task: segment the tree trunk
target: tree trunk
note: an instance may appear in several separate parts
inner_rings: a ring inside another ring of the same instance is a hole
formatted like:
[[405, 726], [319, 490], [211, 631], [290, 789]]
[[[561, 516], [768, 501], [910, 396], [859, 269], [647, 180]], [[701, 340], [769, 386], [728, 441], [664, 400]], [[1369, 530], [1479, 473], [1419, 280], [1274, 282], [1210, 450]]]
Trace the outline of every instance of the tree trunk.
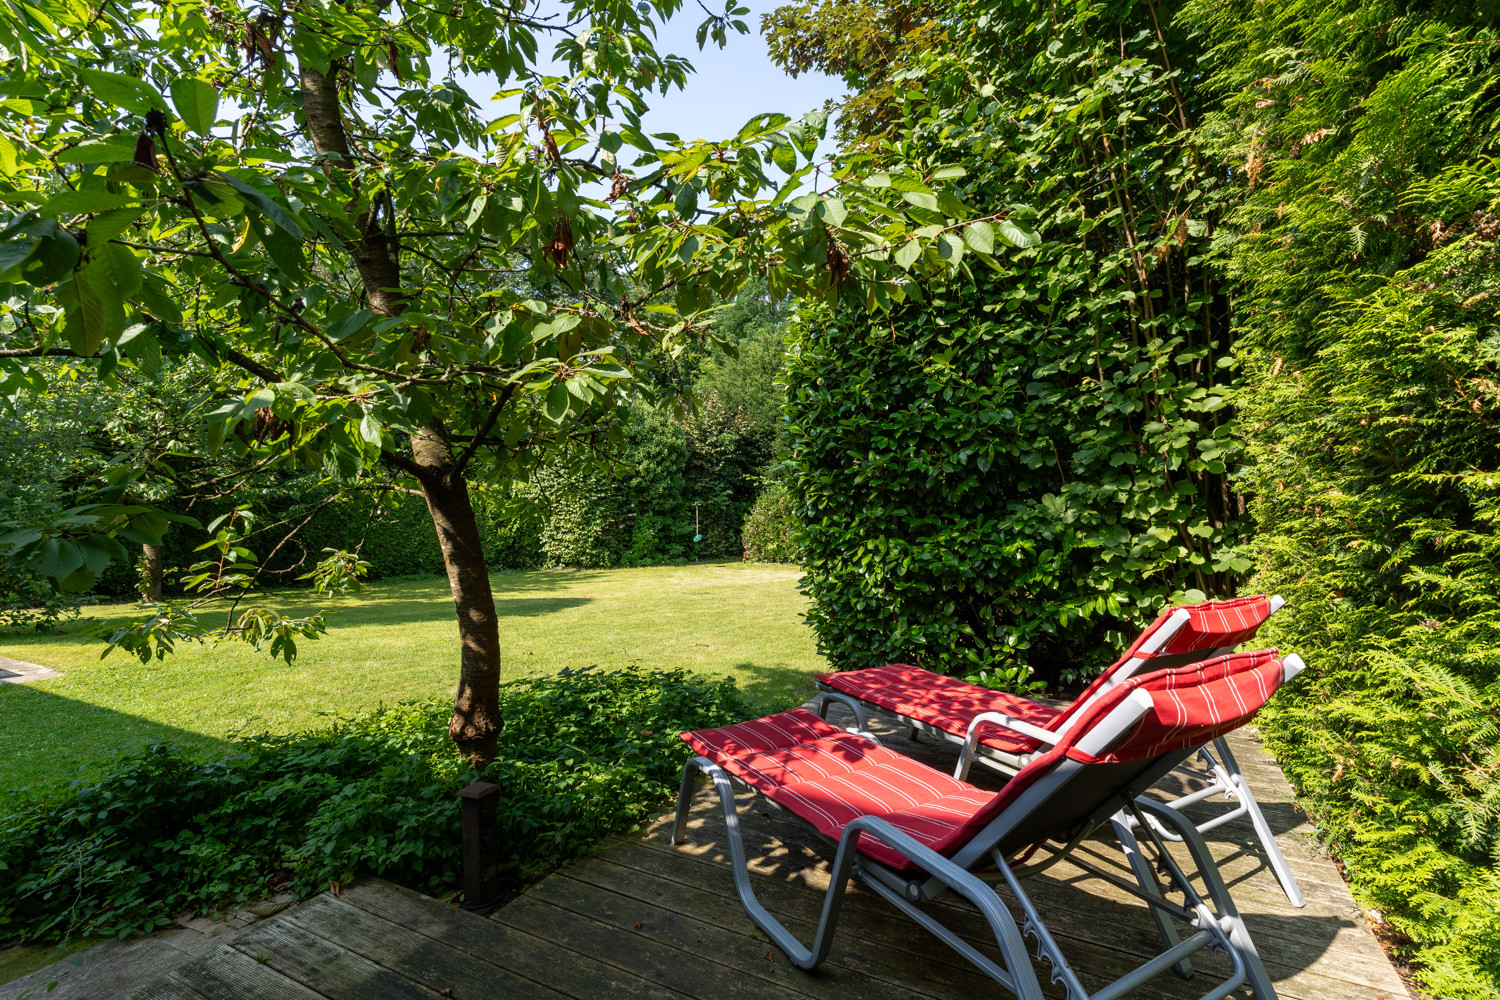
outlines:
[[420, 480], [441, 548], [458, 619], [461, 644], [460, 677], [448, 733], [463, 755], [479, 767], [489, 763], [496, 755], [497, 737], [503, 722], [499, 708], [500, 653], [497, 616], [481, 541], [464, 476], [457, 467], [445, 426], [435, 423], [412, 437], [413, 458], [424, 471]]
[[145, 603], [157, 603], [161, 601], [164, 575], [164, 553], [161, 546], [143, 543], [142, 547], [144, 567], [142, 582], [142, 598]]
[[[411, 437], [414, 467], [403, 464], [420, 482], [443, 554], [457, 616], [461, 643], [460, 675], [449, 733], [462, 755], [480, 767], [494, 760], [498, 734], [503, 723], [499, 709], [500, 658], [497, 617], [480, 539], [463, 472], [454, 456], [446, 425], [437, 421]], [[353, 220], [361, 236], [349, 248], [370, 308], [381, 315], [399, 316], [406, 304], [400, 265], [401, 248], [392, 196], [384, 192]], [[355, 155], [344, 122], [337, 83], [338, 64], [325, 73], [306, 63], [299, 66], [299, 83], [307, 132], [317, 152], [338, 155], [339, 169], [352, 169]]]

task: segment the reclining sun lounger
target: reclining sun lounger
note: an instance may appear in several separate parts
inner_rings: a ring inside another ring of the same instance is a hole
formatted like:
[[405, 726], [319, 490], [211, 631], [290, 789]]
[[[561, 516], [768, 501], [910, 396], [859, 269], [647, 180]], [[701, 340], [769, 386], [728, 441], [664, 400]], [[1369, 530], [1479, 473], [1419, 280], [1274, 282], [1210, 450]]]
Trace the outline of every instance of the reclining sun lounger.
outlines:
[[[681, 734], [698, 754], [685, 765], [672, 842], [682, 844], [698, 773], [712, 777], [723, 809], [737, 894], [752, 919], [800, 968], [811, 969], [827, 958], [847, 881], [853, 874], [1022, 1000], [1042, 1000], [1041, 988], [1024, 940], [1028, 935], [1072, 1000], [1115, 1000], [1171, 967], [1186, 975], [1189, 956], [1206, 947], [1227, 953], [1232, 967], [1227, 977], [1203, 994], [1204, 1000], [1220, 1000], [1247, 981], [1258, 1000], [1276, 1000], [1274, 989], [1201, 835], [1175, 811], [1140, 795], [1204, 744], [1244, 724], [1303, 662], [1268, 651], [1222, 656], [1206, 662], [1138, 675], [1113, 687], [1080, 712], [1075, 723], [1051, 739], [999, 792], [988, 792], [883, 747], [868, 733], [838, 728], [802, 708], [718, 729]], [[1020, 882], [1065, 855], [1077, 866], [1146, 902], [1166, 950], [1092, 995], [1085, 990]], [[748, 875], [731, 778], [800, 817], [838, 846], [820, 920], [811, 947], [804, 946], [757, 901]], [[950, 890], [974, 904], [994, 934], [1000, 958], [996, 963], [919, 906]], [[1073, 848], [1105, 823], [1112, 823], [1138, 885], [1079, 858]], [[1201, 898], [1156, 831], [1155, 824], [1174, 832], [1186, 846], [1209, 898]], [[992, 867], [1024, 912], [1020, 923], [981, 876]], [[1132, 829], [1144, 831], [1159, 868], [1143, 854]], [[1054, 854], [1040, 864], [1024, 865], [1043, 846]], [[1180, 940], [1174, 917], [1192, 926], [1192, 934]], [[1183, 893], [1182, 905], [1164, 898], [1169, 891]]]
[[[1167, 608], [1134, 642], [1127, 651], [1070, 704], [1059, 708], [1018, 695], [984, 688], [904, 664], [817, 675], [815, 679], [824, 696], [817, 710], [825, 718], [830, 702], [842, 702], [854, 711], [858, 727], [865, 728], [867, 712], [894, 718], [917, 732], [933, 733], [963, 746], [954, 775], [964, 779], [975, 760], [1009, 775], [1050, 744], [1041, 733], [1059, 734], [1072, 725], [1095, 700], [1142, 670], [1184, 665], [1221, 655], [1252, 639], [1261, 625], [1285, 602], [1279, 597], [1258, 596]], [[1215, 739], [1197, 755], [1210, 781], [1205, 787], [1167, 803], [1176, 810], [1221, 794], [1239, 804], [1197, 825], [1203, 833], [1246, 814], [1290, 903], [1301, 908], [1306, 903], [1293, 875], [1226, 742]]]

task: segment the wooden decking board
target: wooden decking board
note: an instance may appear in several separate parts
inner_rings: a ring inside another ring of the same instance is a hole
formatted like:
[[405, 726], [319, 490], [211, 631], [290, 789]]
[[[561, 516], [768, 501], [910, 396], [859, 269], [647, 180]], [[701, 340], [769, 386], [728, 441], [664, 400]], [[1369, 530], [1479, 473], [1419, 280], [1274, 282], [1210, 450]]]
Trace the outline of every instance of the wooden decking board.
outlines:
[[254, 997], [258, 1000], [322, 1000], [322, 994], [276, 971], [266, 964], [228, 945], [222, 945], [169, 974], [168, 978], [192, 988], [207, 998], [236, 997]]
[[264, 922], [237, 939], [230, 946], [258, 960], [262, 957], [271, 968], [327, 997], [343, 1000], [432, 1000], [441, 994], [404, 978], [295, 924], [288, 918]]
[[[874, 925], [871, 915], [850, 909], [850, 934], [858, 939], [879, 941], [881, 946], [871, 951], [842, 949], [842, 939], [837, 940], [829, 961], [834, 967], [900, 985], [902, 989], [919, 995], [941, 997], [958, 990], [988, 990], [989, 979], [966, 963], [933, 963], [922, 982], [911, 984], [909, 973], [912, 961], [930, 958], [936, 942], [912, 936], [909, 920], [896, 936], [880, 932], [898, 929], [890, 925]], [[680, 919], [696, 921], [757, 943], [760, 949], [768, 947], [765, 937], [753, 926], [730, 887], [726, 894], [665, 876], [661, 865], [649, 871], [599, 859], [570, 869], [567, 877], [639, 900], [648, 899], [678, 915]], [[761, 901], [804, 941], [811, 941], [816, 922], [783, 913], [775, 903], [778, 889], [801, 893], [795, 887], [758, 886]], [[929, 990], [927, 980], [935, 984]]]
[[472, 955], [437, 940], [410, 933], [406, 929], [372, 913], [326, 895], [302, 907], [289, 917], [289, 922], [321, 936], [336, 934], [338, 944], [397, 974], [434, 990], [451, 989], [455, 996], [478, 997], [503, 996], [534, 1000], [563, 1000], [564, 994], [523, 978], [487, 961], [474, 961]]
[[[592, 957], [636, 977], [702, 1000], [798, 1000], [803, 994], [768, 978], [757, 981], [692, 951], [685, 952], [634, 931], [628, 932], [614, 926], [558, 907], [527, 893], [504, 908], [502, 920], [555, 944]], [[682, 964], [689, 955], [696, 961], [690, 984], [683, 981]], [[773, 952], [773, 962], [786, 960]]]
[[[619, 838], [539, 883], [487, 919], [378, 880], [366, 880], [277, 916], [132, 996], [129, 1000], [428, 1000], [448, 990], [454, 1000], [512, 996], [525, 1000], [977, 1000], [1008, 994], [857, 881], [848, 889], [829, 964], [811, 974], [797, 970], [751, 924], [736, 897], [716, 794], [704, 785], [695, 798], [688, 842], [674, 849], [668, 841], [672, 816], [664, 814], [641, 836]], [[1207, 839], [1283, 1000], [1402, 1000], [1408, 996], [1331, 862], [1318, 854], [1283, 776], [1243, 731], [1230, 740], [1309, 901], [1301, 911], [1287, 904], [1245, 818], [1223, 825]], [[1086, 987], [1096, 989], [1158, 950], [1155, 930], [1142, 901], [1063, 862], [1024, 885]], [[795, 819], [745, 794], [739, 798], [753, 883], [763, 904], [805, 941], [811, 940], [835, 848]], [[1201, 974], [1187, 982], [1165, 974], [1130, 995], [1141, 1000], [1196, 1000], [1228, 966], [1225, 956], [1194, 955]], [[931, 903], [928, 911], [994, 956], [992, 935], [976, 911], [957, 899]], [[872, 726], [892, 748], [951, 772], [957, 748], [929, 739], [912, 741], [891, 725]], [[1120, 853], [1106, 840], [1087, 845], [1093, 862], [1130, 878]], [[1044, 962], [1035, 962], [1048, 999], [1065, 996]], [[1174, 795], [1198, 786], [1190, 774], [1176, 774], [1163, 787]], [[1233, 805], [1218, 801], [1188, 813], [1201, 820]], [[976, 768], [974, 783], [997, 788], [998, 777]]]
[[[722, 920], [700, 914], [681, 912], [621, 892], [619, 887], [605, 887], [567, 877], [550, 879], [532, 891], [553, 904], [581, 915], [587, 914], [623, 929], [634, 930], [688, 954], [695, 954], [733, 970], [737, 974], [779, 982], [785, 979], [798, 995], [826, 1000], [878, 1000], [885, 997], [894, 1000], [915, 996], [942, 997], [904, 980], [891, 962], [881, 969], [862, 968], [839, 960], [830, 961], [820, 973], [809, 974], [791, 965], [746, 919], [744, 926], [733, 930], [723, 927]], [[720, 899], [706, 894], [693, 897], [707, 906], [714, 906]], [[810, 929], [801, 925], [795, 929], [810, 941]]]
[[[973, 990], [990, 991], [998, 987], [955, 955], [952, 963], [933, 962], [933, 955], [952, 954], [947, 947], [869, 891], [855, 884], [845, 896], [844, 915], [834, 939], [832, 958], [847, 965], [870, 960], [874, 955], [900, 954], [909, 962], [925, 963], [924, 977], [936, 971], [945, 978], [957, 969], [974, 973], [974, 979], [953, 983], [935, 994], [946, 997], [974, 996]], [[1095, 990], [1128, 971], [1158, 950], [1154, 928], [1143, 910], [1120, 928], [1131, 932], [1140, 944], [1132, 951], [1123, 946], [1128, 942], [1120, 936], [1098, 940], [1071, 935], [1069, 925], [1056, 923], [1048, 907], [1041, 907], [1043, 916], [1058, 933], [1060, 946], [1087, 988]], [[757, 880], [756, 892], [764, 906], [809, 941], [827, 885], [826, 868], [810, 867], [799, 874], [807, 878], [803, 885], [770, 878]], [[986, 952], [995, 952], [993, 933], [974, 909], [939, 901], [928, 906], [959, 935]], [[625, 857], [612, 851], [612, 859], [623, 866], [635, 863], [654, 872], [663, 872], [666, 851], [647, 851], [643, 848]], [[715, 888], [738, 909], [727, 863], [712, 866], [720, 871]], [[1138, 989], [1137, 997], [1173, 997], [1179, 994], [1163, 991], [1155, 982]], [[1039, 968], [1039, 977], [1046, 979], [1045, 968]], [[1227, 972], [1227, 963], [1216, 966]]]
[[179, 983], [164, 978], [144, 986], [129, 993], [123, 1000], [212, 1000], [206, 997]]
[[344, 891], [343, 899], [424, 936], [433, 937], [468, 953], [476, 960], [496, 963], [523, 977], [580, 1000], [639, 998], [662, 1000], [689, 998], [690, 994], [664, 988], [595, 959], [591, 955], [564, 948], [499, 920], [486, 920], [386, 883], [371, 881]]

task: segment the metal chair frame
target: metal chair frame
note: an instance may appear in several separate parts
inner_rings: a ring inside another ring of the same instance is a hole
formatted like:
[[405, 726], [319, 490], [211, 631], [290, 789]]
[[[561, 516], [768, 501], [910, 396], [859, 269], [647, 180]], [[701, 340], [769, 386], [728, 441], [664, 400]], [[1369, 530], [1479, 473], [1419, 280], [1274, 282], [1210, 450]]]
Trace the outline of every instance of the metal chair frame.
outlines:
[[[726, 827], [736, 891], [750, 918], [800, 968], [813, 969], [828, 958], [847, 882], [854, 876], [1022, 1000], [1042, 1000], [1043, 994], [1026, 945], [1026, 937], [1034, 940], [1037, 957], [1050, 963], [1050, 981], [1063, 983], [1069, 1000], [1115, 1000], [1170, 968], [1183, 977], [1192, 975], [1189, 956], [1206, 948], [1229, 955], [1231, 973], [1202, 995], [1202, 1000], [1222, 1000], [1247, 981], [1257, 1000], [1276, 1000], [1276, 993], [1199, 829], [1170, 807], [1142, 795], [1148, 787], [1201, 749], [1193, 748], [1161, 755], [1100, 805], [1069, 834], [1068, 842], [1047, 861], [1015, 872], [997, 848], [1006, 836], [1068, 787], [1090, 765], [1066, 758], [1045, 774], [948, 859], [877, 816], [856, 817], [841, 833], [814, 941], [806, 946], [758, 902], [750, 878], [735, 799], [736, 779], [710, 759], [698, 755], [684, 765], [672, 841], [675, 846], [686, 840], [688, 816], [697, 779], [706, 774], [716, 787]], [[1020, 881], [1063, 857], [1147, 903], [1165, 948], [1161, 953], [1092, 994], [1084, 988]], [[979, 951], [919, 905], [951, 891], [976, 906], [995, 936], [1000, 963]], [[1135, 691], [1078, 741], [1078, 749], [1094, 756], [1119, 743], [1152, 706], [1150, 696]], [[1073, 855], [1079, 842], [1106, 823], [1112, 824], [1136, 881], [1134, 885]], [[897, 870], [856, 851], [859, 835], [870, 835], [911, 862], [919, 874]], [[1020, 924], [975, 867], [992, 865], [1018, 902], [1023, 914]], [[1206, 890], [1206, 901], [1168, 850], [1163, 832], [1186, 846]], [[1283, 659], [1286, 680], [1305, 666], [1297, 656]], [[1148, 860], [1134, 831], [1144, 830], [1156, 856]], [[1182, 940], [1172, 918], [1191, 924], [1194, 933]], [[879, 744], [861, 725], [847, 730]], [[1170, 892], [1184, 895], [1180, 905], [1166, 898]]]
[[[1118, 683], [1123, 682], [1151, 663], [1150, 657], [1165, 644], [1190, 620], [1187, 611], [1179, 610], [1141, 645], [1139, 652], [1147, 655], [1133, 657], [1113, 670], [1110, 681], [1054, 732], [995, 711], [975, 715], [962, 735], [899, 714], [819, 682], [813, 709], [824, 719], [831, 704], [841, 704], [853, 711], [859, 728], [867, 729], [870, 714], [910, 729], [913, 740], [921, 733], [928, 733], [954, 743], [962, 749], [953, 775], [965, 781], [975, 761], [1007, 777], [1026, 765], [1036, 754], [1014, 755], [981, 744], [983, 726], [996, 724], [1049, 746], [1054, 745], [1082, 713], [1082, 709]], [[1204, 746], [1193, 755], [1209, 778], [1207, 786], [1163, 804], [1176, 811], [1220, 794], [1236, 806], [1195, 825], [1198, 833], [1206, 833], [1241, 816], [1248, 816], [1272, 870], [1292, 906], [1305, 907], [1305, 899], [1265, 817], [1226, 742], [1221, 737]], [[1174, 842], [1181, 838], [1160, 824], [1155, 824], [1156, 834]], [[1227, 647], [1203, 651], [1203, 660], [1233, 651]], [[1286, 603], [1279, 595], [1270, 599], [1272, 615]]]

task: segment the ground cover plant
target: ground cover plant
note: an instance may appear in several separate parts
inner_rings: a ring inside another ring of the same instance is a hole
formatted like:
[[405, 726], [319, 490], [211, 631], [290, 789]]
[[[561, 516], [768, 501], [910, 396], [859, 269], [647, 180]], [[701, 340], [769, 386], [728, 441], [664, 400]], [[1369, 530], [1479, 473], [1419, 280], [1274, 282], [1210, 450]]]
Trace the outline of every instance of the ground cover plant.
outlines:
[[751, 713], [730, 679], [708, 679], [682, 671], [605, 671], [585, 669], [507, 683], [500, 691], [507, 722], [493, 763], [476, 773], [447, 739], [448, 706], [440, 700], [412, 702], [338, 720], [330, 727], [290, 735], [246, 737], [232, 742], [230, 755], [208, 762], [161, 744], [139, 751], [94, 781], [81, 781], [15, 805], [0, 821], [0, 945], [155, 929], [185, 910], [204, 911], [285, 888], [304, 896], [363, 870], [433, 893], [457, 887], [461, 838], [457, 791], [473, 780], [491, 780], [501, 787], [498, 811], [505, 864], [511, 881], [529, 879], [587, 850], [603, 836], [644, 820], [673, 792], [690, 749], [677, 738], [678, 731], [739, 721]]
[[[85, 765], [91, 781], [122, 752], [160, 743], [180, 744], [195, 760], [224, 755], [234, 735], [262, 731], [285, 735], [326, 725], [331, 714], [451, 695], [452, 675], [439, 650], [453, 627], [451, 601], [444, 578], [381, 581], [327, 604], [339, 625], [290, 665], [268, 661], [240, 644], [183, 647], [171, 661], [145, 663], [115, 654], [104, 660], [84, 630], [128, 613], [128, 607], [88, 607], [82, 621], [65, 626], [65, 634], [0, 635], [0, 654], [57, 668], [63, 676], [23, 685], [0, 685], [0, 729], [6, 750], [0, 757], [0, 790], [55, 784]], [[808, 602], [796, 590], [796, 568], [735, 563], [573, 572], [544, 571], [495, 575], [493, 582], [501, 635], [509, 650], [505, 668], [515, 679], [553, 674], [567, 667], [674, 669], [733, 678], [749, 699], [783, 708], [807, 698], [813, 674], [827, 668], [802, 620]], [[274, 596], [295, 614], [321, 600], [306, 590]]]

